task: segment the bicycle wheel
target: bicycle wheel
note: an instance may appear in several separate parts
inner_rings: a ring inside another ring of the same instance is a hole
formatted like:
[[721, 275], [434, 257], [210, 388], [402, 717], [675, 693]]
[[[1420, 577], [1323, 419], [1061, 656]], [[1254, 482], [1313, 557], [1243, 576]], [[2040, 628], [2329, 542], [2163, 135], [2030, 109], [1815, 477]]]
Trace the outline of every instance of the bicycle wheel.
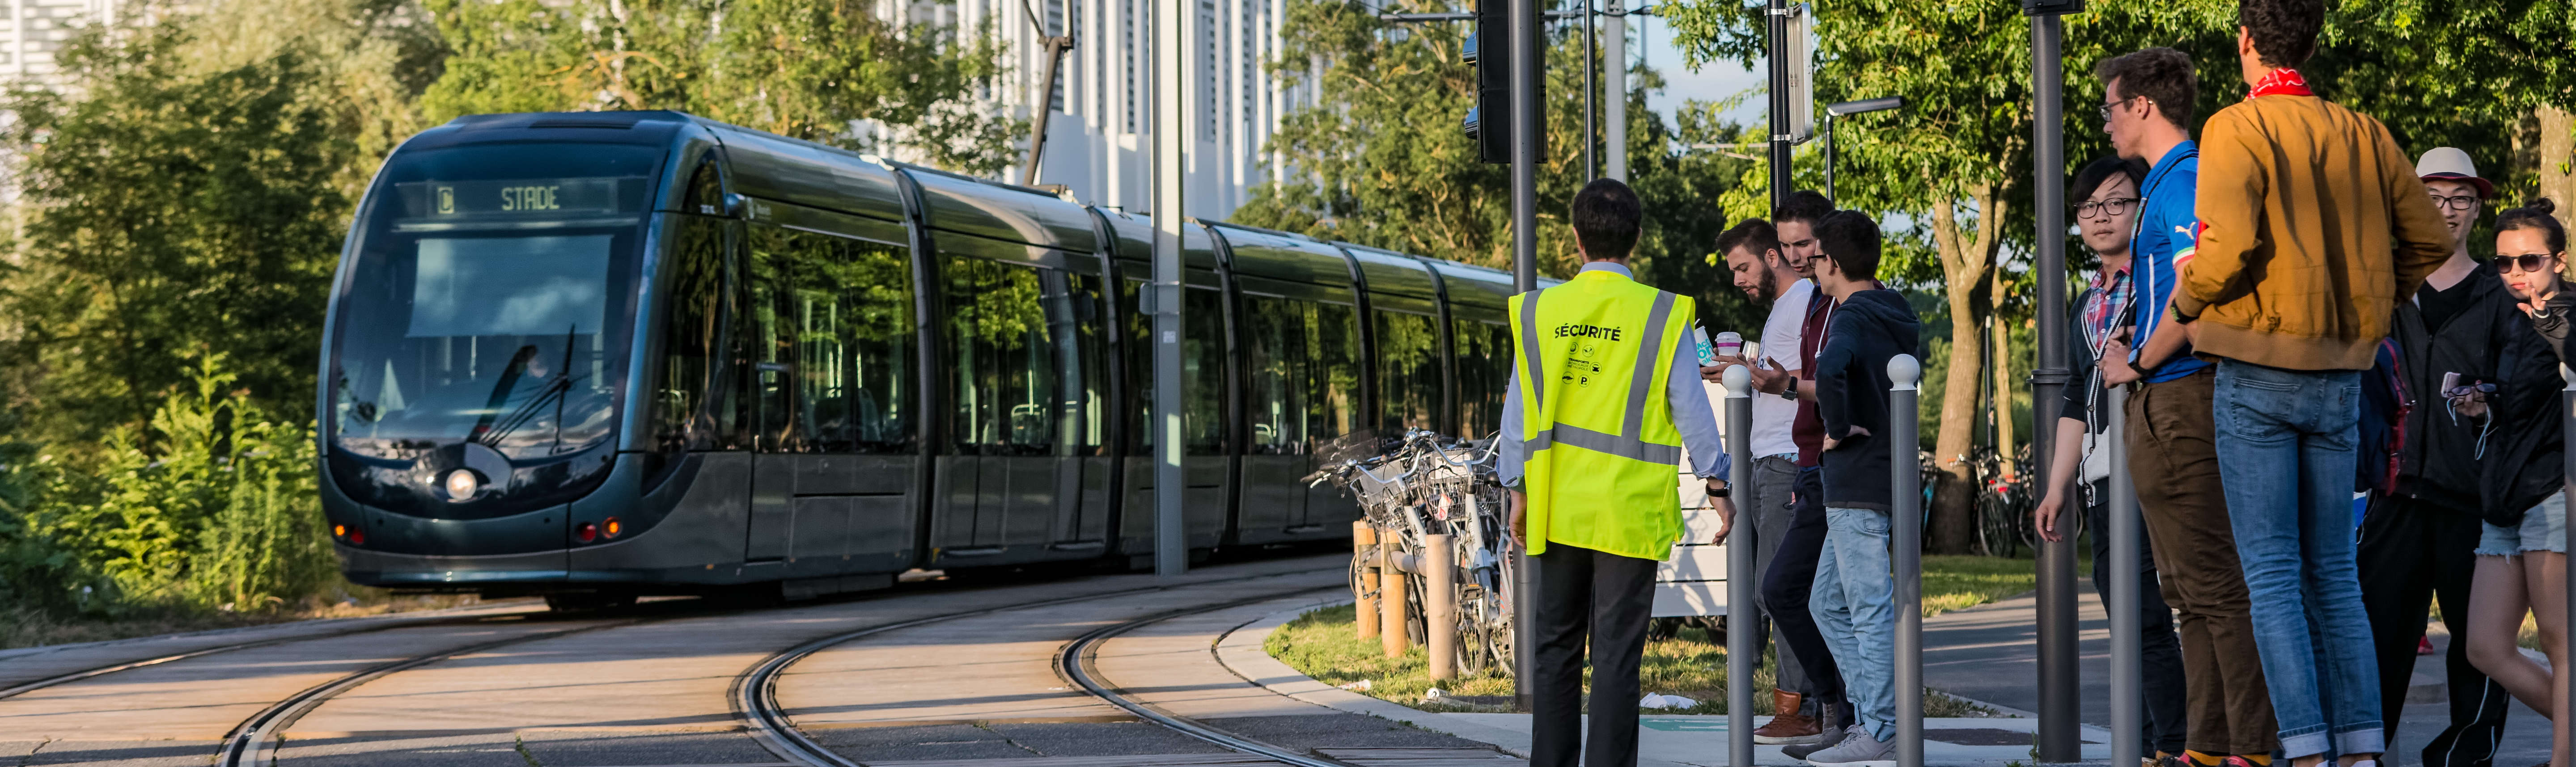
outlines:
[[2011, 503], [2004, 494], [1988, 490], [1980, 492], [1976, 500], [1976, 518], [1981, 550], [1988, 556], [2008, 557], [2013, 555], [2016, 543], [2020, 540]]

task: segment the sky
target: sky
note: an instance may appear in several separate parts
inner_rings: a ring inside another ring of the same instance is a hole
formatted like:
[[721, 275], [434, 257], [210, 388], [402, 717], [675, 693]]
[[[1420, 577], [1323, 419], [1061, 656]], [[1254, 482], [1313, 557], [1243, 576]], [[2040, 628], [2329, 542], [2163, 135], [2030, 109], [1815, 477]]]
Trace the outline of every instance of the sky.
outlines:
[[[1660, 72], [1667, 80], [1667, 88], [1661, 93], [1648, 95], [1649, 107], [1670, 122], [1672, 113], [1685, 101], [1717, 101], [1761, 84], [1765, 76], [1760, 71], [1744, 69], [1729, 61], [1706, 62], [1696, 73], [1685, 66], [1682, 53], [1672, 42], [1671, 30], [1661, 19], [1650, 16], [1630, 16], [1633, 57], [1641, 47], [1645, 65]], [[1752, 98], [1724, 117], [1748, 124], [1764, 119], [1764, 101]], [[1643, 45], [1633, 44], [1641, 36]]]

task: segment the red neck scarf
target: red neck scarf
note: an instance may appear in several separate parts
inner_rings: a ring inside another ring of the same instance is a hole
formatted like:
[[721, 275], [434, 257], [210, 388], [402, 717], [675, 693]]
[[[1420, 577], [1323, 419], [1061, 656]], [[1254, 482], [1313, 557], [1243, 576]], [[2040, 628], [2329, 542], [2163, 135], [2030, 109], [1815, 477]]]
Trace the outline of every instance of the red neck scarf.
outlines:
[[2257, 81], [2246, 97], [2248, 101], [2262, 96], [2281, 95], [2314, 96], [2301, 74], [2293, 69], [2282, 68], [2273, 70]]

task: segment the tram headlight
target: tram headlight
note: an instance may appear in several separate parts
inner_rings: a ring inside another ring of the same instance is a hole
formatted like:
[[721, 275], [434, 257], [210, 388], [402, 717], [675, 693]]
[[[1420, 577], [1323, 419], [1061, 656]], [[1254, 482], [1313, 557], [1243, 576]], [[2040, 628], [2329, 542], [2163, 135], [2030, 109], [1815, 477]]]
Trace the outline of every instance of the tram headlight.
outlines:
[[462, 502], [470, 500], [479, 492], [483, 483], [481, 477], [471, 469], [460, 468], [450, 471], [444, 478], [442, 484], [450, 502]]

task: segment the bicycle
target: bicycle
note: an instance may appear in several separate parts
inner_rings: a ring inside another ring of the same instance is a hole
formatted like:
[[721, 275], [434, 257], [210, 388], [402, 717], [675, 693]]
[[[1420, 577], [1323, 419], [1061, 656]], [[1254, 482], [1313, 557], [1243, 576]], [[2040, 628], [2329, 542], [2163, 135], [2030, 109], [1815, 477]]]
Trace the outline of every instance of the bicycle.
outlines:
[[1990, 556], [2012, 557], [2020, 547], [2028, 547], [2035, 552], [2039, 542], [2031, 518], [2036, 503], [2029, 492], [2028, 477], [2017, 472], [2007, 476], [2005, 464], [1993, 446], [1980, 446], [1972, 451], [1970, 461], [1978, 491], [1974, 501], [1974, 517], [1980, 551]]
[[[1308, 476], [1310, 486], [1332, 481], [1357, 498], [1369, 523], [1391, 538], [1398, 555], [1417, 563], [1446, 563], [1458, 572], [1449, 600], [1456, 605], [1456, 669], [1464, 676], [1495, 670], [1511, 676], [1515, 655], [1512, 604], [1516, 558], [1512, 555], [1507, 506], [1495, 467], [1496, 442], [1459, 440], [1416, 428], [1391, 441], [1372, 431], [1347, 435], [1317, 451], [1331, 465]], [[1424, 579], [1407, 579], [1405, 630], [1417, 641], [1426, 633]], [[1355, 556], [1351, 575], [1355, 594], [1371, 596], [1360, 577], [1367, 563]], [[1428, 551], [1428, 535], [1449, 534], [1452, 548], [1444, 552]]]

